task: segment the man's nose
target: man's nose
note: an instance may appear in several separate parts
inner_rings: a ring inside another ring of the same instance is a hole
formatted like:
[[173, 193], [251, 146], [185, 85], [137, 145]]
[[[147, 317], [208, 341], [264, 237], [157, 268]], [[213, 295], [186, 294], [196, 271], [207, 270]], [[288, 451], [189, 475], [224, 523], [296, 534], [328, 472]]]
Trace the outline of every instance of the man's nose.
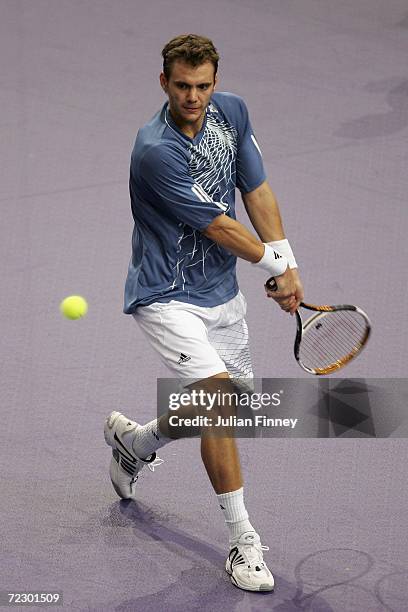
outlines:
[[190, 88], [188, 97], [190, 101], [193, 101], [197, 99], [198, 95], [198, 89], [196, 88]]

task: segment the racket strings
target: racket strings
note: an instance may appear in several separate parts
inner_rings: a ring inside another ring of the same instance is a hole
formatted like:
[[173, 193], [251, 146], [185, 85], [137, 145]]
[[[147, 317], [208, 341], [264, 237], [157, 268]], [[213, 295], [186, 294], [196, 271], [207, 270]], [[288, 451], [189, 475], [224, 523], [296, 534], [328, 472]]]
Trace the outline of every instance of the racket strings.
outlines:
[[310, 355], [315, 354], [325, 361], [328, 359], [335, 360], [347, 355], [352, 351], [359, 348], [364, 335], [365, 325], [360, 326], [356, 325], [354, 321], [350, 321], [350, 317], [344, 316], [344, 310], [340, 312], [325, 316], [323, 321], [318, 319], [314, 327], [309, 327], [303, 339], [305, 341], [305, 349], [309, 351]]
[[348, 357], [353, 354], [360, 348], [362, 339], [364, 335], [365, 325], [359, 326], [342, 312], [336, 313], [331, 313], [330, 316], [326, 315], [323, 320], [317, 320], [314, 326], [309, 326], [302, 340], [304, 358], [309, 360], [315, 367], [322, 368]]
[[356, 354], [362, 348], [367, 332], [367, 324], [363, 316], [358, 312], [351, 310], [340, 310], [328, 313], [309, 324], [305, 323], [299, 355], [300, 361], [305, 365], [322, 373], [326, 370], [330, 371], [342, 366]]
[[[326, 332], [329, 336], [328, 341], [323, 347], [334, 356], [338, 355], [339, 351], [344, 353], [346, 355], [356, 344], [359, 346], [362, 335], [362, 330], [350, 317], [344, 316], [345, 312], [349, 314], [349, 311], [340, 311], [336, 313], [332, 313], [330, 321], [330, 325]], [[333, 314], [337, 314], [337, 321], [334, 321]], [[326, 353], [323, 349], [323, 355]], [[325, 318], [327, 320], [327, 314]], [[336, 326], [334, 330], [334, 325]]]

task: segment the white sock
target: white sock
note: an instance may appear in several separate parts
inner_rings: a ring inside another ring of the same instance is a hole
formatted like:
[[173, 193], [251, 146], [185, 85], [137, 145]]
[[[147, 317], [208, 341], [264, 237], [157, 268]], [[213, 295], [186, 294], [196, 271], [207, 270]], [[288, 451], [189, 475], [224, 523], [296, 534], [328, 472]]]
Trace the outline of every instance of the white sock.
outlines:
[[131, 432], [134, 437], [132, 443], [132, 447], [136, 455], [141, 458], [146, 458], [154, 452], [168, 443], [174, 440], [173, 438], [168, 438], [162, 434], [158, 427], [157, 419], [155, 419], [150, 422], [137, 428], [135, 433]]
[[229, 537], [230, 545], [236, 542], [243, 533], [249, 531], [255, 531], [248, 518], [248, 513], [244, 505], [243, 492], [243, 486], [238, 490], [226, 493], [218, 494], [217, 497], [219, 504], [223, 512], [226, 524], [229, 530]]

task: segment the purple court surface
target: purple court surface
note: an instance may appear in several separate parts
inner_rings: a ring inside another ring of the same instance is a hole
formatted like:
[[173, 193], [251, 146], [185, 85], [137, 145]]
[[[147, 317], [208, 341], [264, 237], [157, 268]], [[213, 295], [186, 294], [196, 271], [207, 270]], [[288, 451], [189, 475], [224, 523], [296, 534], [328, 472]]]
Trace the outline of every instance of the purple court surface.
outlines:
[[[299, 262], [308, 302], [356, 303], [369, 313], [374, 330], [365, 352], [344, 371], [344, 376], [370, 384], [370, 379], [407, 379], [406, 327], [408, 242], [408, 0], [0, 0], [0, 67], [1, 337], [1, 525], [0, 592], [61, 591], [65, 610], [161, 612], [166, 611], [234, 612], [261, 611], [401, 612], [408, 610], [407, 442], [402, 433], [379, 438], [367, 432], [359, 437], [239, 439], [247, 505], [251, 520], [270, 549], [264, 556], [277, 581], [274, 594], [250, 593], [234, 588], [224, 570], [228, 534], [200, 458], [198, 438], [173, 442], [159, 452], [165, 463], [139, 480], [139, 502], [121, 502], [110, 485], [108, 470], [110, 455], [102, 434], [104, 417], [114, 408], [143, 423], [156, 415], [156, 377], [168, 376], [131, 317], [122, 314], [123, 287], [129, 258], [132, 223], [128, 194], [128, 163], [136, 132], [166, 100], [159, 84], [162, 46], [175, 35], [188, 32], [210, 36], [221, 55], [218, 90], [236, 92], [246, 100], [270, 183], [280, 204], [285, 226]], [[262, 274], [239, 262], [240, 285], [248, 300], [248, 320], [255, 373], [259, 377], [305, 377], [291, 356], [295, 322], [264, 297]], [[89, 301], [88, 317], [76, 322], [64, 320], [58, 309], [62, 297], [80, 293]], [[386, 394], [381, 408], [384, 416], [394, 410]], [[238, 219], [249, 225], [238, 193]], [[408, 393], [402, 392], [403, 410], [408, 402]]]

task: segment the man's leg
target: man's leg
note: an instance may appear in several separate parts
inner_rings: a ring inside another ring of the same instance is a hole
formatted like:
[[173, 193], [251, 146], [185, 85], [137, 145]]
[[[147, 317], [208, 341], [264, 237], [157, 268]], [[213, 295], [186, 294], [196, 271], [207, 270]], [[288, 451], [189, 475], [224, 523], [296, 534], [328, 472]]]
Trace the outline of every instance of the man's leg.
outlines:
[[[242, 589], [256, 591], [271, 591], [274, 587], [274, 579], [263, 560], [263, 550], [268, 548], [261, 546], [260, 538], [251, 524], [244, 503], [243, 484], [237, 447], [232, 427], [226, 427], [216, 434], [212, 426], [201, 430], [201, 456], [221, 509], [229, 532], [230, 549], [225, 568], [230, 575], [232, 583]], [[222, 372], [191, 386], [198, 391], [202, 390], [206, 393], [220, 393], [221, 399], [223, 393], [234, 393], [235, 389], [227, 372]], [[221, 401], [210, 413], [214, 421], [219, 415], [228, 416], [235, 413], [235, 407]], [[160, 418], [160, 430], [164, 436], [172, 436], [172, 430], [168, 422], [168, 414]], [[191, 406], [187, 407], [183, 416], [196, 416]]]
[[[238, 450], [234, 436], [229, 437], [215, 436], [210, 432], [203, 431], [201, 437], [201, 456], [209, 478], [214, 489], [217, 494], [225, 493], [238, 490], [243, 486]], [[212, 377], [215, 379], [221, 378], [229, 380], [229, 375], [226, 371]], [[233, 387], [230, 383], [230, 392], [234, 391]], [[225, 389], [225, 380], [221, 388]]]
[[201, 456], [209, 478], [214, 489], [217, 494], [225, 493], [237, 490], [243, 486], [238, 451], [235, 438], [229, 438], [202, 434], [201, 439]]
[[[232, 435], [228, 437], [228, 430], [225, 436], [220, 434], [214, 435], [211, 427], [202, 431], [201, 436], [201, 456], [212, 486], [217, 494], [234, 491], [242, 487], [242, 478], [238, 451], [235, 439]], [[222, 372], [190, 386], [197, 390], [202, 390], [206, 393], [226, 392], [235, 392], [227, 372]], [[166, 440], [174, 437], [181, 437], [169, 426], [168, 419], [171, 413], [167, 413], [158, 420], [159, 431]], [[184, 416], [194, 416], [198, 413], [191, 407], [186, 407], [177, 411]], [[159, 448], [158, 442], [151, 441], [150, 452]], [[217, 407], [216, 414], [221, 413], [221, 407]], [[217, 384], [217, 379], [223, 379], [222, 384]]]
[[[244, 532], [256, 532], [249, 520], [243, 497], [243, 484], [238, 451], [233, 428], [228, 426], [222, 427], [209, 426], [201, 428], [201, 456], [209, 478], [217, 496], [219, 505], [223, 512], [225, 521], [229, 531], [229, 539], [232, 546]], [[228, 400], [222, 401], [222, 398], [233, 398], [236, 393], [236, 389], [229, 376], [228, 372], [222, 372], [218, 374], [190, 385], [190, 390], [200, 392], [221, 398], [221, 402], [215, 404], [211, 410], [207, 412], [207, 406], [203, 405], [198, 409], [190, 406], [179, 409], [179, 417], [192, 417], [202, 414], [211, 418], [213, 423], [218, 422], [219, 415], [225, 418], [236, 414], [236, 405]], [[176, 429], [169, 426], [170, 412], [160, 417], [158, 425], [160, 434], [169, 440]], [[154, 443], [154, 450], [158, 449], [160, 443], [157, 439]], [[176, 431], [175, 436], [180, 437], [180, 431]]]

